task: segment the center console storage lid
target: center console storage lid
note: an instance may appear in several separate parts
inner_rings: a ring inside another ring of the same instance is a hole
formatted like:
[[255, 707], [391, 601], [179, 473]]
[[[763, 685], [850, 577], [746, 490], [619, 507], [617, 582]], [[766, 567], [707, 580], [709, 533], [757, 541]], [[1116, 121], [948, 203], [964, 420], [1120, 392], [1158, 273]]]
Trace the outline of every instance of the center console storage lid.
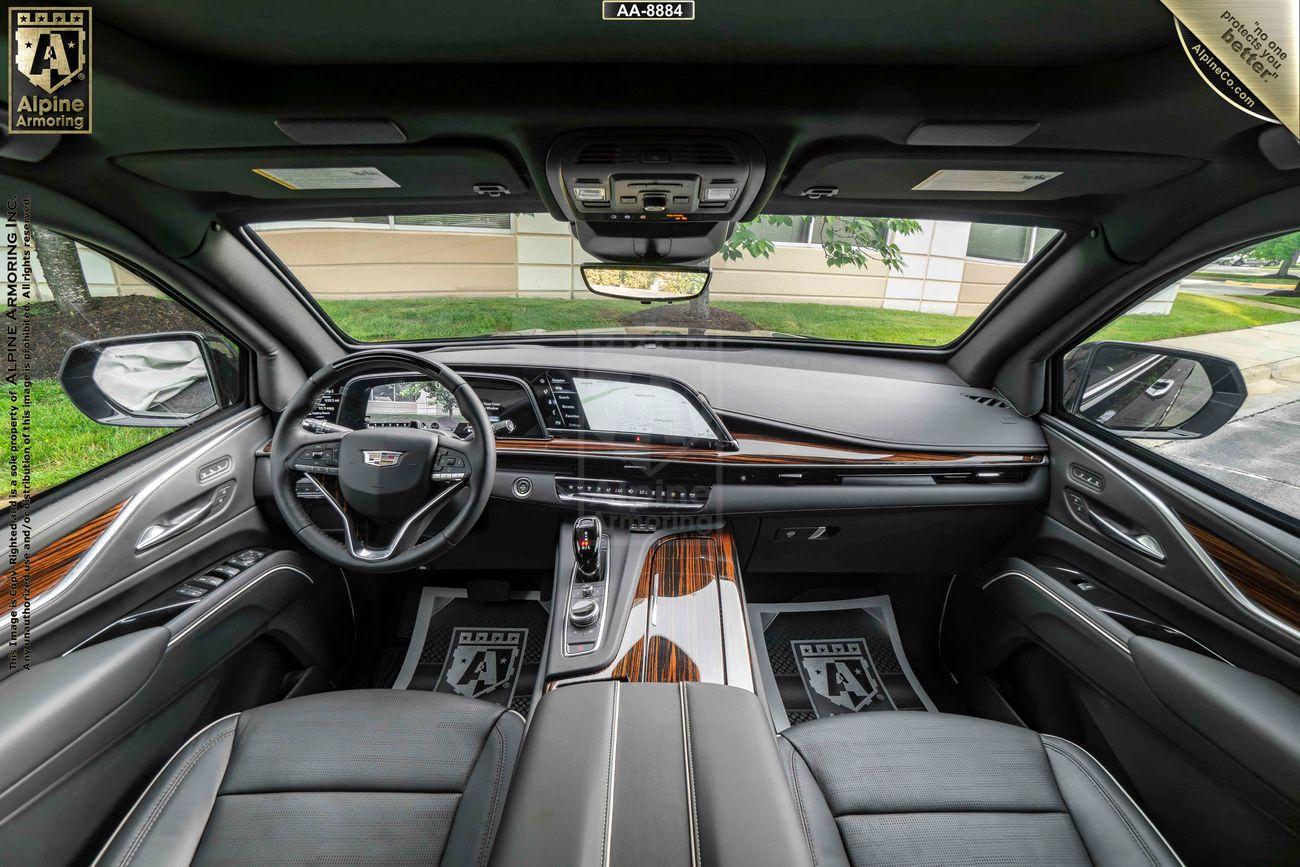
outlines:
[[640, 865], [684, 864], [735, 865], [811, 865], [811, 856], [779, 759], [772, 730], [755, 695], [738, 688], [712, 684], [630, 684], [608, 681], [562, 687], [545, 695], [537, 707], [522, 751], [493, 852], [492, 864]]

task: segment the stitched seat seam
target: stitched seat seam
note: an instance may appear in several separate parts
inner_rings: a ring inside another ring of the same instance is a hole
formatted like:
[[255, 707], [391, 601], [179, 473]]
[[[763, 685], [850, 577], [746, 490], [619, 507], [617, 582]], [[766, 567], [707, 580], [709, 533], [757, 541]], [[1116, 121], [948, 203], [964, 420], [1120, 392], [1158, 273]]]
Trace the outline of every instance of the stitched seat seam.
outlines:
[[143, 845], [145, 839], [156, 823], [165, 808], [197, 762], [214, 746], [225, 738], [233, 736], [236, 730], [233, 726], [229, 730], [214, 737], [194, 754], [184, 765], [177, 776], [165, 791], [161, 799], [151, 812], [145, 824], [133, 839], [131, 846], [120, 862], [121, 867], [127, 867]]
[[1090, 771], [1074, 756], [1058, 747], [1044, 741], [1043, 746], [1064, 757], [1077, 767], [1092, 784], [1123, 823], [1128, 830], [1131, 836], [1145, 854], [1149, 863], [1158, 867], [1158, 862], [1151, 850], [1141, 838], [1131, 822]]
[[499, 728], [499, 722], [493, 726], [492, 733], [496, 735], [498, 746], [498, 755], [497, 760], [494, 764], [494, 775], [492, 793], [485, 825], [480, 843], [476, 864], [480, 866], [486, 862], [490, 849], [494, 823], [506, 750], [504, 737]]

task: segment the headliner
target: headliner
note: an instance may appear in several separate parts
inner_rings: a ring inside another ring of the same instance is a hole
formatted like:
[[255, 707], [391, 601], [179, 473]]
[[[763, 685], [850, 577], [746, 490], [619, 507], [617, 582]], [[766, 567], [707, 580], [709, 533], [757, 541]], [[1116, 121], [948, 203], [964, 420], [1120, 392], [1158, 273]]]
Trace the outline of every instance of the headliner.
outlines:
[[[220, 4], [179, 4], [162, 0], [108, 0], [95, 6], [95, 134], [64, 137], [52, 155], [38, 164], [0, 160], [6, 180], [39, 184], [78, 199], [134, 230], [167, 256], [185, 256], [197, 249], [214, 217], [234, 222], [341, 213], [557, 210], [543, 181], [546, 149], [563, 132], [593, 128], [732, 129], [755, 135], [768, 156], [767, 209], [772, 212], [869, 213], [1005, 220], [1080, 228], [1101, 225], [1116, 255], [1135, 262], [1215, 214], [1295, 183], [1263, 160], [1255, 139], [1269, 126], [1227, 105], [1204, 85], [1174, 42], [1173, 20], [1158, 0], [919, 2], [889, 16], [869, 14], [858, 0], [828, 0], [802, 5], [755, 0], [722, 19], [718, 0], [701, 0], [696, 23], [600, 23], [594, 4], [552, 1], [489, 8], [399, 0], [376, 15], [359, 15], [355, 3], [233, 0]], [[277, 118], [389, 117], [407, 133], [398, 155], [466, 141], [496, 149], [516, 167], [528, 188], [504, 201], [464, 196], [325, 199], [255, 198], [215, 186], [176, 188], [132, 172], [143, 154], [243, 148], [275, 154], [295, 145], [275, 128]], [[1054, 200], [925, 199], [894, 183], [863, 189], [858, 199], [809, 202], [781, 189], [805, 159], [844, 143], [869, 156], [910, 159], [918, 172], [926, 156], [904, 142], [922, 121], [1035, 121], [1038, 130], [1014, 147], [947, 149], [973, 158], [1062, 154], [1148, 156], [1189, 167], [1176, 178], [1131, 193], [1080, 183], [1077, 194]]]
[[255, 65], [409, 64], [422, 63], [855, 63], [862, 64], [1048, 66], [1080, 64], [1128, 56], [1172, 44], [1173, 22], [1158, 2], [1127, 0], [984, 0], [978, 3], [947, 0], [913, 0], [900, 9], [876, 12], [859, 0], [742, 0], [700, 0], [694, 22], [604, 23], [597, 0], [538, 0], [481, 5], [423, 0], [387, 0], [360, 13], [358, 4], [299, 0], [224, 0], [220, 3], [178, 3], [173, 0], [102, 0], [94, 6], [96, 18], [170, 49]]

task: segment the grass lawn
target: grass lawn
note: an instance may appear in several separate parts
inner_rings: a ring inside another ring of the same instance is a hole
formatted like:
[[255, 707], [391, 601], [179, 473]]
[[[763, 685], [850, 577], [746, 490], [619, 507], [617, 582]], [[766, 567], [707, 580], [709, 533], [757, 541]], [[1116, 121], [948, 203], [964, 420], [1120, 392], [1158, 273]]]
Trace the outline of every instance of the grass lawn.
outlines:
[[[32, 384], [32, 439], [31, 490], [36, 493], [73, 478], [137, 448], [169, 432], [170, 428], [133, 428], [104, 426], [90, 420], [74, 407], [56, 380], [35, 380]], [[0, 437], [0, 466], [7, 478], [10, 456], [10, 442], [7, 434]], [[8, 496], [8, 478], [4, 482], [3, 495]]]
[[1295, 275], [1284, 277], [1280, 277], [1269, 275], [1257, 275], [1235, 274], [1205, 271], [1194, 272], [1193, 277], [1210, 280], [1219, 280], [1227, 282], [1266, 286], [1273, 286], [1290, 288], [1295, 286], [1300, 279], [1300, 275]]
[[[437, 336], [471, 336], [494, 332], [539, 330], [554, 331], [620, 327], [619, 317], [643, 308], [620, 301], [499, 298], [475, 299], [416, 298], [367, 300], [321, 300], [321, 306], [345, 333], [364, 341], [428, 339]], [[721, 302], [717, 306], [745, 317], [759, 330], [837, 339], [940, 346], [958, 337], [969, 325], [973, 318], [840, 305], [768, 302]]]
[[1100, 331], [1094, 339], [1140, 342], [1234, 330], [1300, 319], [1300, 310], [1295, 314], [1237, 302], [1221, 296], [1206, 296], [1180, 293], [1169, 315], [1125, 315]]
[[320, 300], [320, 305], [344, 333], [362, 341], [377, 341], [426, 339], [437, 336], [461, 337], [500, 332], [533, 330], [556, 331], [619, 326], [617, 317], [635, 309], [630, 303], [617, 301], [508, 298], [411, 298], [407, 299], [344, 300]]
[[1275, 296], [1240, 296], [1249, 298], [1252, 300], [1272, 304], [1291, 307], [1300, 308], [1300, 296], [1291, 297]]

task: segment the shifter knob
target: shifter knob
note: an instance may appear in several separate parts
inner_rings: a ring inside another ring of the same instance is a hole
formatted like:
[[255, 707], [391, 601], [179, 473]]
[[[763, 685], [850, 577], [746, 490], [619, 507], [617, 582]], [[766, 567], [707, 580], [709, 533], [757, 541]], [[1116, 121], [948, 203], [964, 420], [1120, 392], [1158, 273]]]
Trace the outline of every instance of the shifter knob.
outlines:
[[573, 535], [573, 552], [578, 571], [585, 576], [593, 576], [597, 574], [599, 561], [598, 548], [603, 529], [600, 519], [594, 516], [584, 516], [575, 521]]

